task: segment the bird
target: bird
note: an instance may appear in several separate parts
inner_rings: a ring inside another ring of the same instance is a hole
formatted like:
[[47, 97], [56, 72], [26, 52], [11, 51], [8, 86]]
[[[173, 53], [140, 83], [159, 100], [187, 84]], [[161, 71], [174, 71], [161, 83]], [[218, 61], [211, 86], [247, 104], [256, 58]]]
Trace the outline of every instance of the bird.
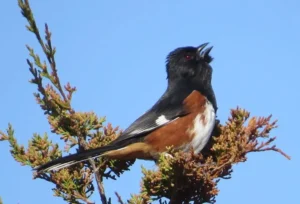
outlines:
[[213, 46], [206, 48], [209, 43], [204, 43], [198, 46], [191, 46], [179, 47], [170, 52], [166, 58], [167, 88], [163, 94], [155, 104], [147, 111], [138, 118], [117, 138], [109, 144], [105, 146], [86, 150], [56, 159], [34, 168], [38, 173], [56, 171], [87, 160], [91, 158], [104, 157], [111, 159], [129, 160], [133, 159], [152, 160], [157, 161], [160, 155], [166, 153], [167, 147], [172, 147], [176, 150], [189, 151], [193, 149], [194, 153], [199, 154], [209, 140], [216, 123], [217, 104], [216, 99], [212, 85], [212, 68], [210, 64], [213, 59], [210, 55]]

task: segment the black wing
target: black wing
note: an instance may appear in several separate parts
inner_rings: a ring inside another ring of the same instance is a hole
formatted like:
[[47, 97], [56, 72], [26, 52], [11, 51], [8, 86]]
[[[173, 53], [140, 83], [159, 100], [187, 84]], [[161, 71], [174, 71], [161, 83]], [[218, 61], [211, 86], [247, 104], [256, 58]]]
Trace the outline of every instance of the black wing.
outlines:
[[189, 114], [184, 108], [183, 103], [184, 98], [190, 93], [172, 94], [167, 91], [166, 92], [153, 107], [135, 121], [123, 132], [121, 136], [116, 139], [113, 143], [125, 142], [134, 138], [141, 137], [141, 138], [147, 134], [158, 128], [167, 124], [175, 120], [179, 117]]

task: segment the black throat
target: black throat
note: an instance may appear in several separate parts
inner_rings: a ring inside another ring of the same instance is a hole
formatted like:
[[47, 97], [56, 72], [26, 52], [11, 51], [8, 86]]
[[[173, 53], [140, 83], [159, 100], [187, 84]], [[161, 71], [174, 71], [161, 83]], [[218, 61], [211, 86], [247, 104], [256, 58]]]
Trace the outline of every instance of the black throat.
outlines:
[[174, 96], [173, 100], [178, 100], [182, 101], [190, 94], [195, 90], [199, 91], [202, 94], [207, 97], [207, 98], [212, 104], [215, 110], [216, 113], [217, 111], [217, 104], [215, 96], [214, 91], [210, 82], [211, 81], [203, 80], [199, 80], [199, 78], [188, 79], [182, 78], [175, 78], [177, 79], [169, 80], [168, 83], [168, 88], [166, 92], [166, 94]]

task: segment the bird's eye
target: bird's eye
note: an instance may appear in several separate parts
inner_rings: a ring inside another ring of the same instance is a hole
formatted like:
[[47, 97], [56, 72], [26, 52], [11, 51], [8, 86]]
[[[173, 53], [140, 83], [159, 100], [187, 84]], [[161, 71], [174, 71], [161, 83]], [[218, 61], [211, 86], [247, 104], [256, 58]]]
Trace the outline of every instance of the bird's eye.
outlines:
[[190, 60], [194, 58], [194, 56], [189, 54], [188, 54], [184, 56], [186, 60]]

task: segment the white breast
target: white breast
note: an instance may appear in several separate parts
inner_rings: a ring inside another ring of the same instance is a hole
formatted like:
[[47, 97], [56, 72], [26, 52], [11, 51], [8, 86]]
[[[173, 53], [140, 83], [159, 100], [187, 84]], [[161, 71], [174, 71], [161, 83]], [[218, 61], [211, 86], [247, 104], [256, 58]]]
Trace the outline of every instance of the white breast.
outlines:
[[194, 120], [193, 128], [188, 130], [189, 132], [193, 137], [191, 143], [187, 146], [191, 147], [192, 146], [195, 153], [199, 153], [204, 147], [207, 143], [210, 137], [215, 125], [215, 111], [212, 105], [209, 101], [207, 101], [205, 111], [202, 113], [197, 115], [195, 119]]

